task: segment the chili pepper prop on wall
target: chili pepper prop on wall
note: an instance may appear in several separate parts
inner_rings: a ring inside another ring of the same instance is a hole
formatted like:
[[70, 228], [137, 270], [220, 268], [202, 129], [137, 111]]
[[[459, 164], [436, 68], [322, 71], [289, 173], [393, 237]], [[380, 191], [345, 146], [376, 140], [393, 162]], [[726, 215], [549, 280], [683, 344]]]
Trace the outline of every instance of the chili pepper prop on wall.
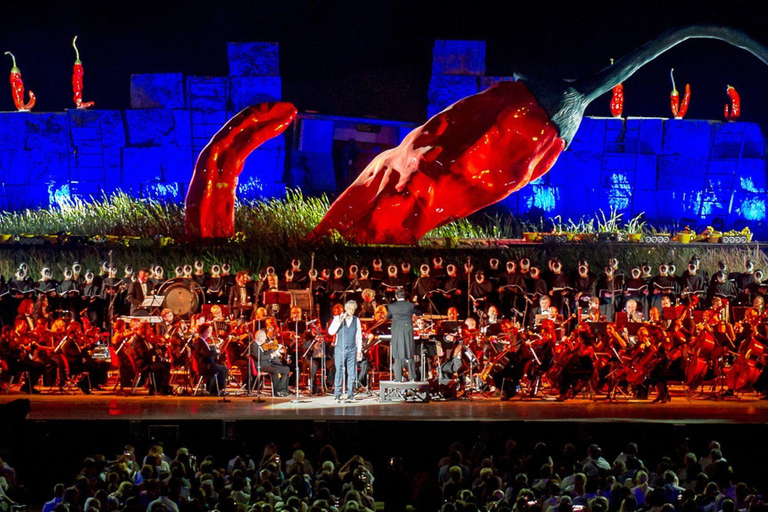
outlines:
[[[619, 84], [612, 88], [612, 96], [610, 104], [610, 110], [613, 116], [618, 118], [622, 116], [624, 104], [624, 99], [623, 84]], [[611, 59], [611, 64], [612, 66], [615, 60]]]
[[247, 107], [227, 122], [214, 136], [201, 152], [197, 160], [186, 198], [185, 229], [188, 236], [193, 237], [213, 238], [230, 237], [235, 234], [234, 217], [234, 205], [238, 179], [246, 159], [256, 148], [266, 141], [282, 133], [292, 123], [298, 111], [291, 103], [284, 102], [260, 103]]
[[77, 36], [75, 36], [72, 45], [76, 53], [76, 59], [74, 65], [72, 80], [74, 99], [75, 104], [78, 109], [86, 109], [94, 105], [95, 101], [83, 102], [82, 98], [83, 84], [84, 69], [79, 55], [79, 51], [76, 45]]
[[350, 187], [336, 199], [324, 218], [307, 238], [313, 240], [335, 231], [348, 240], [360, 243], [412, 244], [432, 229], [468, 215], [501, 200], [547, 172], [576, 133], [586, 108], [591, 102], [625, 81], [640, 68], [670, 48], [690, 38], [710, 38], [719, 39], [749, 51], [768, 65], [768, 49], [742, 32], [727, 28], [707, 26], [693, 26], [668, 31], [592, 77], [571, 81], [518, 77], [521, 81], [500, 83], [480, 93], [460, 100], [411, 132], [400, 145], [377, 156]]
[[29, 102], [25, 104], [24, 101], [24, 87], [20, 70], [16, 65], [15, 56], [10, 52], [5, 52], [5, 54], [11, 56], [13, 64], [10, 74], [10, 82], [11, 84], [14, 103], [18, 111], [23, 112], [29, 111], [34, 107], [36, 99], [34, 94], [30, 89], [29, 94]]
[[727, 88], [727, 93], [731, 101], [731, 108], [729, 113], [729, 108], [728, 104], [725, 105], [724, 114], [727, 121], [732, 122], [738, 119], [740, 115], [740, 97], [738, 93], [735, 88], [729, 85]]
[[681, 106], [680, 101], [679, 94], [676, 88], [673, 73], [675, 68], [672, 68], [670, 73], [673, 89], [670, 95], [670, 101], [672, 113], [675, 119], [683, 119], [687, 112], [690, 100], [691, 92], [689, 84], [686, 84], [684, 97]]

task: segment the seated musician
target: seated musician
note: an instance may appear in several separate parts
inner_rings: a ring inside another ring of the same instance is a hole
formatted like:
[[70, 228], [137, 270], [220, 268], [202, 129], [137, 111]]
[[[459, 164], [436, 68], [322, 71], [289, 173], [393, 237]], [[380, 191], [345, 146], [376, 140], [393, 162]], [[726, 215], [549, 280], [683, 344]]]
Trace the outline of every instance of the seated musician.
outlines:
[[162, 322], [156, 324], [155, 328], [157, 336], [164, 336], [169, 337], [174, 327], [174, 314], [172, 310], [168, 308], [164, 308], [161, 313]]
[[145, 376], [152, 374], [156, 388], [147, 380], [146, 382], [149, 387], [149, 394], [152, 395], [156, 393], [167, 394], [171, 394], [171, 390], [168, 384], [170, 379], [170, 373], [171, 365], [161, 354], [160, 339], [156, 337], [151, 323], [145, 322], [140, 325], [137, 336], [133, 337], [131, 346], [136, 367], [140, 375]]
[[643, 314], [642, 311], [638, 311], [638, 302], [634, 299], [629, 299], [626, 303], [624, 312], [626, 313], [626, 317], [628, 322], [642, 322], [643, 318]]
[[271, 374], [276, 396], [284, 397], [288, 395], [288, 382], [290, 371], [290, 367], [282, 364], [280, 358], [281, 347], [275, 341], [268, 339], [266, 331], [261, 329], [256, 332], [252, 346], [252, 356], [258, 359], [257, 367], [260, 372]]
[[29, 372], [25, 379], [22, 389], [25, 393], [36, 394], [40, 392], [34, 387], [44, 370], [44, 365], [39, 361], [35, 361], [34, 354], [37, 349], [37, 344], [34, 335], [29, 329], [27, 323], [23, 320], [17, 319], [15, 323], [13, 331], [8, 338], [8, 343], [3, 352], [3, 358], [8, 366], [8, 374], [17, 377], [17, 381], [21, 379], [23, 372]]
[[[194, 354], [198, 361], [199, 367], [203, 375], [207, 375], [211, 380], [210, 384], [213, 384], [214, 378], [218, 385], [218, 395], [223, 396], [225, 392], [228, 373], [228, 366], [218, 363], [219, 352], [212, 338], [213, 326], [207, 322], [199, 326], [199, 333], [194, 345]], [[216, 394], [215, 387], [209, 386], [210, 394]]]
[[[86, 372], [90, 378], [83, 378], [78, 381], [78, 385], [84, 393], [90, 394], [91, 386], [98, 390], [107, 380], [108, 363], [98, 362], [93, 359], [87, 351], [86, 340], [83, 333], [81, 324], [76, 321], [72, 321], [67, 328], [66, 341], [61, 349], [62, 359], [66, 359], [66, 365], [60, 366], [60, 370], [64, 370], [69, 369], [69, 374], [63, 373], [66, 379], [69, 375]], [[63, 381], [59, 381], [61, 386]]]
[[573, 346], [571, 350], [559, 356], [565, 360], [560, 363], [564, 365], [560, 377], [558, 402], [573, 397], [592, 379], [594, 371], [594, 360], [596, 337], [591, 331], [588, 323], [580, 323], [572, 334]]
[[362, 299], [362, 303], [360, 307], [360, 318], [373, 318], [376, 308], [378, 305], [376, 299], [376, 294], [374, 290], [369, 288], [367, 288], [362, 291], [361, 295]]
[[175, 322], [170, 332], [172, 334], [168, 337], [172, 366], [174, 368], [185, 368], [189, 363], [189, 358], [192, 347], [191, 343], [193, 336], [190, 330], [189, 324], [184, 320], [179, 319]]
[[540, 325], [543, 320], [548, 319], [554, 320], [557, 316], [557, 310], [551, 306], [551, 302], [549, 296], [543, 295], [539, 298], [539, 302], [538, 306], [532, 309], [529, 324], [530, 327], [536, 327]]

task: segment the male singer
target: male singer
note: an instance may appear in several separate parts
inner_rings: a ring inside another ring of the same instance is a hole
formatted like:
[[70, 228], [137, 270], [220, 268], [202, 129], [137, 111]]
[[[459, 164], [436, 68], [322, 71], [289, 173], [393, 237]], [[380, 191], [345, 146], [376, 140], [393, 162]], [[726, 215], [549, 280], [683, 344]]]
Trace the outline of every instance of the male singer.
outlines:
[[334, 317], [328, 331], [329, 335], [335, 336], [335, 354], [334, 354], [336, 369], [334, 395], [337, 402], [342, 402], [342, 394], [346, 395], [344, 400], [351, 401], [354, 395], [353, 389], [357, 380], [357, 361], [362, 361], [362, 328], [359, 318], [354, 315], [358, 305], [354, 300], [346, 301], [343, 314]]

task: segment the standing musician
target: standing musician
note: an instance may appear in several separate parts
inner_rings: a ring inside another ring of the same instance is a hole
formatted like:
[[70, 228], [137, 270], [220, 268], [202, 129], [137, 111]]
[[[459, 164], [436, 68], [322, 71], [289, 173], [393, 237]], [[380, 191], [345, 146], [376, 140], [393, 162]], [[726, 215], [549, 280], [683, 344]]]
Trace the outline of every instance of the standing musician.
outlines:
[[253, 294], [250, 287], [247, 286], [250, 279], [248, 273], [244, 271], [238, 271], [235, 278], [235, 283], [230, 290], [228, 303], [231, 313], [237, 318], [248, 317], [253, 309], [254, 301]]
[[398, 289], [395, 293], [396, 302], [389, 304], [386, 319], [392, 321], [391, 330], [392, 335], [391, 342], [391, 356], [394, 360], [394, 376], [396, 382], [401, 382], [403, 378], [402, 369], [407, 367], [409, 381], [415, 380], [415, 366], [414, 361], [415, 347], [413, 326], [414, 304], [407, 302], [404, 290]]
[[130, 303], [130, 316], [148, 316], [150, 311], [142, 306], [146, 297], [153, 294], [154, 288], [153, 284], [148, 279], [148, 270], [143, 268], [138, 271], [136, 280], [129, 285], [126, 297], [126, 301]]
[[117, 359], [119, 367], [119, 380], [121, 389], [127, 394], [132, 387], [135, 377], [135, 361], [132, 354], [132, 344], [133, 338], [137, 336], [138, 327], [140, 322], [136, 319], [132, 320], [130, 326], [124, 319], [118, 319], [114, 324], [113, 328], [112, 345], [112, 352]]
[[288, 396], [288, 382], [290, 371], [290, 367], [283, 365], [279, 357], [281, 348], [275, 341], [269, 339], [265, 330], [259, 329], [256, 333], [251, 349], [252, 357], [259, 358], [260, 368], [261, 372], [271, 374], [276, 396], [283, 397]]
[[[334, 317], [328, 330], [329, 335], [336, 336], [334, 340], [336, 373], [334, 391], [334, 397], [337, 402], [342, 401], [342, 393], [345, 392], [347, 400], [353, 399], [352, 387], [357, 380], [357, 361], [362, 360], [362, 326], [359, 318], [354, 315], [358, 305], [353, 301], [347, 301], [344, 307], [344, 313]], [[413, 331], [411, 326], [411, 337]]]
[[[211, 337], [213, 329], [212, 325], [208, 323], [202, 323], [198, 329], [199, 333], [194, 345], [194, 355], [198, 361], [198, 365], [202, 374], [210, 378], [210, 384], [215, 379], [218, 385], [218, 396], [224, 396], [228, 374], [228, 367], [218, 362], [219, 353], [217, 348]], [[211, 394], [215, 394], [213, 387], [209, 387]]]

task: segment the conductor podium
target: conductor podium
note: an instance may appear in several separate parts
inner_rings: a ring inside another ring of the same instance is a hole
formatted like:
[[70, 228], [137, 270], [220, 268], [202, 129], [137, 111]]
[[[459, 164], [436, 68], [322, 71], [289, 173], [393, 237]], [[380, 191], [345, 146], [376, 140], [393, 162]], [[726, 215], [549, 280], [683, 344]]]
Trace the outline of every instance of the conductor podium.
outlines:
[[430, 387], [429, 382], [423, 381], [400, 382], [392, 381], [380, 381], [380, 403], [386, 403], [401, 402], [405, 401], [427, 403], [430, 401]]

